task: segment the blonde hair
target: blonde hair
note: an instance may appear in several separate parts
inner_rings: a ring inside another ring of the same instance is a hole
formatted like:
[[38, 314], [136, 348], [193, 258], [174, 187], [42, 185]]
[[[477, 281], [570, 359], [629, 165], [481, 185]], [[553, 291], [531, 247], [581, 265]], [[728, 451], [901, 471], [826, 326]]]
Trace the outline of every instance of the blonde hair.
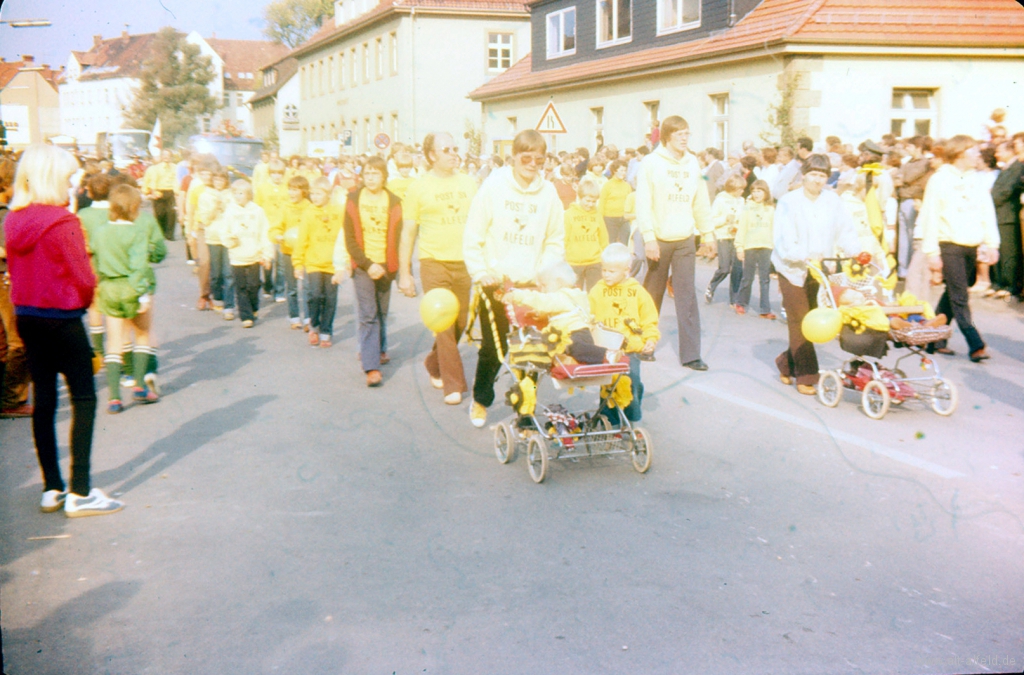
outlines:
[[578, 182], [577, 193], [581, 198], [585, 194], [599, 197], [601, 193], [601, 186], [596, 179], [590, 176], [586, 176]]
[[67, 151], [52, 145], [35, 144], [25, 150], [19, 163], [15, 176], [13, 197], [10, 206], [11, 211], [18, 210], [33, 204], [64, 206], [69, 203], [70, 178], [79, 168], [77, 160]]
[[733, 175], [727, 179], [724, 185], [724, 191], [730, 194], [737, 191], [743, 191], [746, 187], [746, 179], [738, 175]]
[[611, 244], [605, 248], [601, 255], [601, 262], [608, 265], [615, 265], [629, 267], [632, 262], [632, 255], [628, 247], [624, 244], [617, 242]]
[[547, 265], [538, 272], [538, 280], [542, 288], [547, 289], [556, 286], [562, 288], [575, 286], [576, 280], [576, 274], [568, 263], [561, 261]]
[[250, 198], [254, 197], [253, 196], [253, 189], [252, 185], [250, 181], [244, 178], [240, 178], [231, 183], [231, 190], [242, 187], [246, 188]]

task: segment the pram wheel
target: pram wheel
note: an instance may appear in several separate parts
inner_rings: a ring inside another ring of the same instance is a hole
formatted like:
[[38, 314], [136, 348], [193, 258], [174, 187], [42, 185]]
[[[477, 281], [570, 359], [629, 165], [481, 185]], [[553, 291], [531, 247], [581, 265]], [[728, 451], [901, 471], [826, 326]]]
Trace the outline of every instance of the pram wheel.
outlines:
[[822, 404], [830, 408], [836, 407], [842, 398], [843, 386], [842, 380], [839, 374], [835, 371], [823, 371], [820, 376], [817, 388], [817, 397]]
[[651, 455], [652, 445], [651, 438], [648, 432], [644, 429], [640, 427], [635, 427], [633, 433], [633, 440], [631, 452], [631, 458], [634, 469], [640, 473], [645, 473], [650, 467], [652, 459]]
[[866, 415], [872, 419], [880, 419], [884, 417], [890, 406], [891, 399], [888, 391], [884, 383], [878, 380], [871, 380], [865, 384], [862, 394], [862, 406]]
[[958, 402], [958, 393], [953, 383], [941, 377], [931, 390], [931, 408], [938, 414], [944, 416], [951, 415], [956, 409]]
[[507, 464], [514, 460], [516, 448], [516, 442], [518, 435], [512, 428], [511, 422], [502, 422], [495, 427], [494, 434], [494, 448], [496, 456], [499, 462], [503, 464]]
[[545, 479], [548, 467], [547, 444], [544, 438], [538, 434], [534, 434], [529, 439], [526, 448], [526, 456], [529, 472], [531, 477], [535, 483], [540, 483]]

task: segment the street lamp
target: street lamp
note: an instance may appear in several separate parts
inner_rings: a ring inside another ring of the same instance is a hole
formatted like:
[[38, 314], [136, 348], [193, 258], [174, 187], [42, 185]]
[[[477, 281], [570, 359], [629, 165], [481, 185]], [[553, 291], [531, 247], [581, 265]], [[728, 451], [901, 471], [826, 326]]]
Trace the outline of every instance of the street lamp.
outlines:
[[41, 19], [25, 19], [23, 20], [0, 20], [0, 24], [7, 24], [12, 28], [35, 27], [44, 27], [52, 25], [49, 20]]

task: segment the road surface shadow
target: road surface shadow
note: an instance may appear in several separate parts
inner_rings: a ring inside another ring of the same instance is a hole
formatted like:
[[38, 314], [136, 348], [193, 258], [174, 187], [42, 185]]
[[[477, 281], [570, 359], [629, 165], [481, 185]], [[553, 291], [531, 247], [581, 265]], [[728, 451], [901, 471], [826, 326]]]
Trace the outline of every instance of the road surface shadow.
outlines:
[[182, 390], [202, 380], [213, 380], [228, 377], [243, 367], [259, 354], [263, 353], [263, 350], [256, 348], [257, 336], [251, 336], [229, 343], [207, 349], [193, 356], [189, 361], [189, 368], [161, 386], [165, 393]]
[[1024, 341], [1016, 340], [1000, 335], [987, 334], [984, 338], [988, 345], [997, 351], [1000, 356], [1006, 356], [1015, 360], [1024, 362]]
[[1007, 380], [992, 375], [988, 366], [980, 365], [971, 368], [962, 370], [960, 376], [966, 385], [978, 393], [1020, 410], [1024, 410], [1024, 387]]

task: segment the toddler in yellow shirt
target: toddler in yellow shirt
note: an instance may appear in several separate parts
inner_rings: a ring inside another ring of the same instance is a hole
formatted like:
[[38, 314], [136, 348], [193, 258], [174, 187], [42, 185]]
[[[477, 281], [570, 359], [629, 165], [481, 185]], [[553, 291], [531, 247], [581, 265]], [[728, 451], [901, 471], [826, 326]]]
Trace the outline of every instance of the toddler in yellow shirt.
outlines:
[[597, 206], [602, 191], [597, 183], [589, 177], [585, 177], [580, 183], [577, 190], [578, 198], [564, 213], [565, 240], [565, 258], [576, 274], [576, 286], [588, 291], [599, 281], [601, 272], [601, 253], [609, 243], [608, 233]]

